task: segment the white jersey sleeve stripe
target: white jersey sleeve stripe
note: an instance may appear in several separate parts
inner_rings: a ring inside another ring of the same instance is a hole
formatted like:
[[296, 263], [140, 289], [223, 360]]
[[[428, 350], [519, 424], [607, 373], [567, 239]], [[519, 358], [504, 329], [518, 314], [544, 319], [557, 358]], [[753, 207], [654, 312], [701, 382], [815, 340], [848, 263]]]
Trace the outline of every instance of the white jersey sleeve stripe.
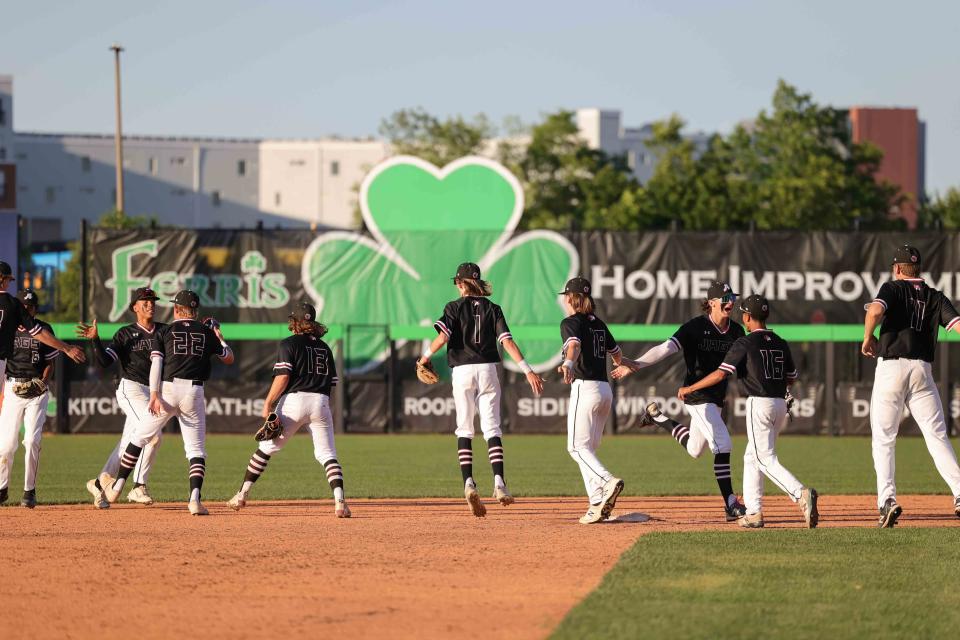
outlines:
[[437, 321], [434, 323], [434, 327], [441, 330], [443, 333], [449, 337], [451, 333], [450, 329], [441, 321]]
[[948, 332], [949, 331], [959, 322], [960, 322], [960, 316], [957, 316], [948, 322], [945, 328]]
[[720, 363], [719, 368], [729, 373], [734, 374], [736, 373], [736, 368], [733, 366], [727, 363]]

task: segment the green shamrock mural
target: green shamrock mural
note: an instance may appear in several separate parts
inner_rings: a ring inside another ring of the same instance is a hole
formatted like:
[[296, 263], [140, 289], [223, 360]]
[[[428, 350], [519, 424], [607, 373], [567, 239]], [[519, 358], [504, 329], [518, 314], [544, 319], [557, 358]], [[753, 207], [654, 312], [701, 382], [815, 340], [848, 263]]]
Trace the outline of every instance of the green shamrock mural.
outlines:
[[[303, 283], [324, 322], [342, 324], [399, 324], [429, 326], [440, 316], [445, 303], [459, 295], [451, 280], [458, 264], [473, 260], [482, 268], [484, 278], [493, 284], [493, 300], [501, 305], [512, 328], [528, 325], [558, 325], [564, 314], [558, 293], [567, 279], [579, 273], [579, 256], [569, 240], [552, 231], [534, 231], [513, 235], [523, 211], [523, 191], [517, 179], [502, 165], [481, 157], [464, 157], [440, 169], [416, 157], [396, 156], [376, 166], [361, 184], [360, 207], [370, 236], [351, 232], [331, 232], [318, 236], [307, 249], [302, 266]], [[537, 370], [544, 371], [559, 363], [559, 327], [557, 341], [518, 341], [528, 361]], [[350, 344], [350, 369], [367, 370], [385, 357], [384, 346], [373, 339], [369, 345]], [[507, 367], [516, 370], [508, 358]]]

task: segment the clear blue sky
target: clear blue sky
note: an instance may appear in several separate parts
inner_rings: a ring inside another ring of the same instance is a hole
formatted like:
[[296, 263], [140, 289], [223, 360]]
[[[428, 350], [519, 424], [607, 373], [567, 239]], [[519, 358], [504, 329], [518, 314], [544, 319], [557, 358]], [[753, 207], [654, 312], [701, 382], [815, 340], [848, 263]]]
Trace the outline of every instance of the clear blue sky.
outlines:
[[697, 130], [724, 131], [767, 105], [779, 76], [809, 92], [820, 102], [837, 105], [916, 106], [928, 126], [928, 190], [960, 184], [960, 2], [835, 1], [548, 2], [530, 1], [286, 2], [145, 2], [8, 2], [0, 13], [0, 72], [15, 75], [15, 125], [18, 130], [110, 133], [113, 123], [111, 42], [123, 43], [125, 130], [130, 133], [270, 137], [357, 136], [375, 134], [380, 120], [398, 108], [420, 105], [439, 115], [485, 113], [496, 121], [513, 114], [530, 123], [551, 109], [590, 106], [622, 109], [627, 125], [637, 125], [677, 112]]

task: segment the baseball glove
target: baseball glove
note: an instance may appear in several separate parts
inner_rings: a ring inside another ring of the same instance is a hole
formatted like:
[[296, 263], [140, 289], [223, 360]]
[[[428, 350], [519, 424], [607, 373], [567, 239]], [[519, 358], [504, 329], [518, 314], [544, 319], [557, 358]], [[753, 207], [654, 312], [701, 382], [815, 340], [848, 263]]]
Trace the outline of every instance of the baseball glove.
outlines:
[[418, 360], [416, 364], [416, 374], [419, 380], [424, 383], [429, 385], [436, 384], [439, 380], [439, 376], [433, 366], [431, 361], [428, 360], [426, 363], [422, 363]]
[[207, 317], [202, 320], [202, 324], [206, 326], [211, 329], [215, 329], [220, 327], [220, 323], [216, 318], [212, 317]]
[[45, 393], [48, 387], [40, 378], [34, 378], [29, 380], [20, 382], [15, 382], [12, 386], [13, 393], [19, 397], [29, 399], [37, 397]]
[[282, 429], [278, 415], [275, 413], [270, 413], [256, 433], [255, 436], [255, 440], [260, 441], [271, 440], [281, 435]]

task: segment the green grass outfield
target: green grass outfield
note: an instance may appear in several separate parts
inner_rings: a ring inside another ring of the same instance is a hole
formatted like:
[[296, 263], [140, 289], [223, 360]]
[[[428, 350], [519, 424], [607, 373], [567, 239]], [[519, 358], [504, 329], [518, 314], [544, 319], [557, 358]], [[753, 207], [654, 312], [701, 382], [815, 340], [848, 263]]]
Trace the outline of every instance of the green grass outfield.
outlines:
[[[336, 439], [348, 497], [458, 497], [463, 495], [453, 435], [339, 435]], [[605, 438], [598, 455], [612, 471], [625, 479], [627, 495], [708, 495], [716, 493], [710, 453], [694, 461], [668, 436], [621, 436]], [[822, 494], [871, 494], [875, 489], [869, 438], [782, 437], [777, 445], [781, 461], [805, 483], [817, 488]], [[505, 436], [507, 484], [517, 496], [583, 496], [583, 487], [577, 467], [565, 451], [565, 436]], [[112, 435], [44, 435], [38, 484], [38, 498], [41, 503], [78, 503], [90, 499], [84, 488], [86, 480], [95, 476], [118, 439]], [[305, 434], [298, 434], [287, 448], [275, 455], [253, 492], [252, 499], [330, 498], [330, 491], [321, 468], [312, 457], [312, 440]], [[249, 457], [257, 445], [251, 436], [211, 435], [207, 442], [208, 455], [204, 497], [208, 500], [226, 500], [238, 489]], [[921, 438], [901, 438], [897, 447], [898, 492], [948, 494], [948, 489], [936, 471]], [[164, 438], [149, 485], [156, 500], [183, 501], [187, 495], [187, 464], [179, 436], [171, 435]], [[474, 443], [475, 475], [484, 493], [493, 483], [483, 440]], [[734, 486], [740, 491], [744, 438], [736, 438], [733, 460]], [[11, 498], [18, 498], [22, 480], [22, 446], [17, 452], [11, 482]], [[768, 494], [778, 491], [768, 484]]]
[[614, 638], [817, 638], [956, 638], [960, 627], [960, 546], [957, 528], [939, 529], [847, 529], [762, 531], [739, 534], [719, 532], [677, 533], [652, 533], [641, 537], [591, 595], [571, 611], [553, 634], [553, 639]]

